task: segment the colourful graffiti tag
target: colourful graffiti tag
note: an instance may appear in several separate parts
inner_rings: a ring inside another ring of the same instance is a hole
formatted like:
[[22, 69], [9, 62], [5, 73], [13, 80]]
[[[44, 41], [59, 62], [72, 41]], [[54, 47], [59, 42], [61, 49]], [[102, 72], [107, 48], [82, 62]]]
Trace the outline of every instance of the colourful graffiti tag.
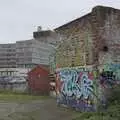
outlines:
[[80, 73], [80, 77], [79, 75], [80, 81], [79, 79], [78, 84], [81, 89], [81, 93], [83, 96], [83, 98], [87, 99], [91, 94], [92, 91], [93, 93], [93, 83], [92, 79], [90, 79], [91, 76], [89, 74], [85, 73]]
[[120, 64], [106, 64], [105, 66], [104, 64], [104, 69], [100, 75], [100, 82], [103, 87], [108, 87], [109, 88], [119, 83], [120, 83]]
[[58, 72], [59, 79], [57, 79], [61, 82], [59, 92], [58, 102], [61, 104], [65, 104], [69, 106], [74, 107], [81, 110], [90, 110], [90, 111], [94, 109], [94, 103], [93, 105], [94, 99], [95, 96], [93, 95], [94, 91], [94, 85], [93, 83], [94, 77], [92, 72], [83, 72], [82, 70], [82, 72], [77, 69], [65, 69], [65, 70], [63, 69]]

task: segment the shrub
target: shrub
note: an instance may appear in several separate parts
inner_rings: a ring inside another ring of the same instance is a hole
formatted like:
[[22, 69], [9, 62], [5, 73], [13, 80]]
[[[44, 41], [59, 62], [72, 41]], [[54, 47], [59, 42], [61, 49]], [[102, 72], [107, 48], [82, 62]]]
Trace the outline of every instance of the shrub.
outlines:
[[120, 85], [117, 85], [110, 90], [111, 92], [109, 97], [108, 95], [107, 101], [108, 99], [108, 104], [111, 105], [112, 104], [116, 104], [120, 103]]

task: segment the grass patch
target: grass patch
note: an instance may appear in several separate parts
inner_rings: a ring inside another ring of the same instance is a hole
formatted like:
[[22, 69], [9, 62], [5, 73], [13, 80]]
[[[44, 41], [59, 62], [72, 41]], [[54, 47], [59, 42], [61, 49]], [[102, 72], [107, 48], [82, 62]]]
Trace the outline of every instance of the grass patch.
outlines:
[[115, 105], [111, 105], [106, 112], [90, 112], [86, 113], [88, 112], [82, 113], [81, 113], [72, 120], [81, 120], [79, 119], [84, 120], [120, 120], [120, 105], [116, 106]]
[[48, 99], [50, 97], [44, 96], [40, 96], [26, 95], [22, 95], [18, 94], [20, 95], [10, 94], [0, 94], [0, 100], [3, 101], [3, 100], [6, 101], [23, 101], [36, 100], [44, 99]]
[[0, 90], [0, 101], [9, 101], [7, 102], [11, 101], [20, 102], [25, 102], [26, 100], [26, 102], [30, 101], [35, 100], [47, 99], [51, 97], [47, 96], [40, 96], [36, 95], [38, 96], [32, 95], [30, 95], [26, 93], [16, 92], [7, 91], [1, 92]]

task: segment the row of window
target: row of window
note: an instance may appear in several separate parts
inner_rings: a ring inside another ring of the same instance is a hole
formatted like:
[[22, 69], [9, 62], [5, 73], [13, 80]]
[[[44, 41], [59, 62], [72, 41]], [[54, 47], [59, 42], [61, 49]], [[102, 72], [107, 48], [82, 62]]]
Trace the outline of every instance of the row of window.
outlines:
[[15, 44], [10, 45], [12, 44], [2, 44], [1, 46], [0, 44], [0, 48], [11, 48], [15, 47]]
[[7, 56], [16, 56], [16, 54], [14, 53], [0, 53], [0, 56], [4, 56], [2, 57]]
[[15, 72], [11, 71], [0, 71], [0, 76], [4, 76], [8, 75], [6, 76], [10, 75], [11, 76], [15, 74]]
[[17, 67], [20, 68], [32, 68], [37, 65], [34, 64], [18, 64]]
[[9, 58], [0, 58], [0, 61], [15, 61], [17, 59], [15, 58], [7, 57]]
[[1, 49], [0, 47], [0, 52], [7, 52], [5, 53], [10, 52], [16, 52], [16, 49]]
[[16, 68], [16, 64], [12, 65], [0, 65], [0, 68]]

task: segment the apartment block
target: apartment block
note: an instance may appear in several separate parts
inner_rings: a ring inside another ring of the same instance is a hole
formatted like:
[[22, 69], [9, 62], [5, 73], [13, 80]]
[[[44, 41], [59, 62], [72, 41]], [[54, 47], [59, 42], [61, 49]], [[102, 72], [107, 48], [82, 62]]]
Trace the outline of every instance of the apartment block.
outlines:
[[7, 68], [5, 67], [10, 68], [15, 68], [16, 66], [16, 44], [0, 44], [0, 68]]
[[18, 68], [31, 68], [39, 64], [46, 65], [50, 64], [49, 63], [49, 57], [50, 53], [54, 50], [54, 46], [48, 43], [41, 42], [33, 39], [34, 40], [18, 41], [16, 43], [16, 64]]
[[43, 42], [32, 39], [33, 40], [17, 41], [16, 43], [12, 44], [0, 44], [0, 68], [31, 68], [35, 66], [40, 64], [44, 65], [48, 65], [49, 63], [49, 56], [54, 49], [54, 46], [48, 43]]

